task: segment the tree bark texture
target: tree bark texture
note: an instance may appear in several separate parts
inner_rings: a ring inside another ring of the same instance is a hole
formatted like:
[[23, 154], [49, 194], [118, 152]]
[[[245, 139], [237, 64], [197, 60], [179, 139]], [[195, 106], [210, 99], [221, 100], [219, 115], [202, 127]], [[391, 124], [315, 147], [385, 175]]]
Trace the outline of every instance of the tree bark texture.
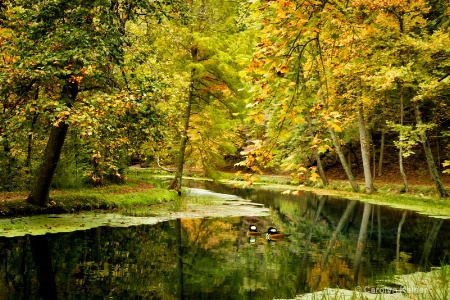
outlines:
[[[62, 149], [68, 129], [68, 124], [63, 120], [56, 125], [52, 126], [41, 164], [38, 173], [37, 178], [32, 187], [30, 194], [27, 199], [27, 202], [41, 206], [46, 206], [49, 201], [49, 192], [51, 183]], [[62, 88], [61, 99], [68, 107], [72, 107], [78, 93], [78, 87], [77, 83], [68, 83]]]
[[370, 152], [369, 141], [365, 124], [363, 108], [363, 105], [361, 101], [361, 79], [358, 78], [357, 82], [358, 88], [357, 87], [358, 93], [358, 115], [359, 127], [361, 150], [365, 182], [366, 192], [369, 194], [375, 191], [374, 189], [371, 172], [370, 157]]

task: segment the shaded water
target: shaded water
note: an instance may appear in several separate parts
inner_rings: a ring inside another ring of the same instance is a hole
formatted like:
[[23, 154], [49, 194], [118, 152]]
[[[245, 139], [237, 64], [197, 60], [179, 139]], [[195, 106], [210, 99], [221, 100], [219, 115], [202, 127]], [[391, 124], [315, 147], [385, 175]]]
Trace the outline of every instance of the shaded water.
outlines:
[[[438, 265], [448, 257], [450, 225], [448, 221], [424, 217], [414, 213], [304, 193], [300, 196], [282, 195], [278, 192], [245, 190], [231, 190], [225, 187], [206, 184], [207, 188], [219, 192], [234, 193], [269, 207], [272, 211], [268, 217], [247, 217], [180, 219], [149, 225], [132, 226], [125, 228], [100, 227], [82, 231], [13, 238], [0, 238], [0, 299], [39, 299], [39, 293], [46, 299], [257, 299], [292, 298], [304, 292], [337, 286], [350, 289], [372, 283], [378, 275], [387, 273], [402, 274], [415, 272], [422, 266]], [[268, 242], [263, 235], [254, 239], [246, 236], [249, 224], [256, 224], [263, 232], [270, 226], [274, 226], [292, 235], [282, 241]]]

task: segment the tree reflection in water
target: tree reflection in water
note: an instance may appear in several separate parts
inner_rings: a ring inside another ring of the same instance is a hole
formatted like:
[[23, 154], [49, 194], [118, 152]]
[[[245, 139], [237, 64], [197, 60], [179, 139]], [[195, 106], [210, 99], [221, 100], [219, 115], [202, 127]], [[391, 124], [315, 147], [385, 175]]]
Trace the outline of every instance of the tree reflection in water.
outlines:
[[[352, 288], [357, 285], [363, 285], [388, 269], [392, 269], [397, 273], [410, 273], [416, 271], [420, 264], [439, 264], [449, 246], [449, 222], [371, 205], [366, 205], [356, 202], [319, 197], [305, 193], [301, 197], [265, 191], [241, 191], [249, 197], [271, 208], [270, 216], [203, 219], [181, 219], [150, 225], [122, 228], [99, 227], [89, 230], [32, 237], [0, 238], [0, 288], [2, 297], [29, 299], [40, 294], [46, 299], [103, 299], [107, 297], [118, 299], [253, 299], [294, 298], [296, 294], [331, 287]], [[264, 233], [270, 225], [290, 234], [289, 239], [269, 243], [262, 234], [250, 243], [246, 233], [250, 224], [254, 224]], [[378, 234], [370, 235], [370, 218], [376, 222], [375, 228]]]

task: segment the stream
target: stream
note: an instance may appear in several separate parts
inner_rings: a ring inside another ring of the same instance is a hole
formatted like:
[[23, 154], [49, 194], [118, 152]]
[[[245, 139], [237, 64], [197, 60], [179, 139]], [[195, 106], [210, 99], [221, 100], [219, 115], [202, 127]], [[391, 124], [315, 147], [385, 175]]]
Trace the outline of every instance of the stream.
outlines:
[[[281, 299], [293, 299], [298, 295], [331, 287], [338, 287], [353, 290], [358, 286], [374, 285], [380, 278], [392, 275], [407, 274], [441, 265], [448, 260], [450, 245], [450, 221], [428, 217], [407, 211], [304, 192], [299, 195], [286, 195], [270, 190], [235, 189], [207, 182], [190, 181], [191, 197], [200, 196], [223, 197], [226, 214], [221, 212], [221, 208], [212, 206], [208, 216], [195, 215], [199, 208], [191, 208], [189, 213], [172, 215], [157, 219], [151, 217], [121, 219], [117, 222], [100, 222], [93, 226], [80, 226], [66, 232], [52, 232], [45, 223], [46, 231], [26, 231], [19, 237], [0, 236], [0, 299]], [[272, 226], [285, 233], [284, 238], [268, 240], [265, 233]], [[247, 236], [249, 225], [254, 225], [261, 231], [261, 235]], [[63, 218], [67, 224], [75, 222], [73, 214]]]

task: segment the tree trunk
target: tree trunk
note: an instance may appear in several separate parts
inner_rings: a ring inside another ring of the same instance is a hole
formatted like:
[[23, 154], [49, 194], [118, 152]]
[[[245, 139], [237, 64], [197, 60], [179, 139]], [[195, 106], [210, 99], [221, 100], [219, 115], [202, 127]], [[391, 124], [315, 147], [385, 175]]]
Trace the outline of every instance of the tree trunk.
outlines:
[[[314, 156], [316, 161], [319, 174], [324, 185], [327, 186], [329, 183], [323, 168], [321, 161], [320, 156], [317, 150], [317, 148], [314, 148], [313, 151]], [[312, 123], [309, 109], [306, 115], [308, 126], [308, 130], [311, 137], [314, 138], [314, 132], [312, 127]]]
[[[174, 189], [181, 195], [181, 190], [183, 170], [185, 161], [185, 157], [186, 147], [188, 140], [188, 132], [192, 105], [194, 93], [195, 77], [195, 73], [194, 69], [191, 73], [191, 81], [185, 110], [184, 115], [184, 123], [183, 130], [181, 136], [178, 161], [177, 166], [175, 177], [171, 184], [169, 188]], [[194, 63], [198, 61], [198, 49], [194, 47], [191, 50], [191, 56]]]
[[366, 193], [371, 194], [375, 190], [373, 185], [372, 174], [371, 176], [370, 153], [369, 141], [365, 124], [363, 110], [363, 106], [361, 98], [361, 80], [359, 77], [357, 81], [358, 105], [358, 115], [359, 127], [361, 150], [365, 181]]
[[[342, 166], [349, 180], [352, 187], [353, 191], [357, 192], [359, 191], [359, 187], [353, 175], [350, 167], [347, 163], [346, 159], [341, 147], [340, 142], [337, 137], [333, 128], [328, 126], [328, 130], [330, 134], [336, 153], [337, 153], [340, 160]], [[319, 89], [321, 92], [321, 99], [322, 103], [327, 110], [328, 106], [326, 99], [323, 95], [322, 86], [320, 78], [318, 74], [318, 79]]]
[[[30, 194], [27, 199], [27, 202], [33, 204], [41, 206], [47, 206], [49, 199], [49, 192], [51, 183], [62, 149], [68, 129], [68, 124], [61, 120], [57, 126], [52, 126], [49, 139], [47, 143], [39, 170], [37, 179], [32, 187]], [[78, 92], [78, 87], [77, 83], [70, 83], [63, 87], [61, 95], [61, 100], [69, 107], [71, 107], [77, 96]]]
[[49, 199], [49, 194], [50, 186], [62, 149], [67, 132], [69, 126], [64, 122], [60, 122], [57, 126], [53, 126], [50, 132], [50, 136], [45, 149], [43, 159], [40, 166], [37, 179], [35, 182], [30, 194], [27, 199], [27, 202], [41, 206], [47, 206]]
[[379, 161], [378, 170], [378, 176], [380, 177], [382, 176], [383, 160], [384, 156], [385, 142], [385, 132], [386, 132], [383, 127], [382, 131], [380, 149]]
[[[341, 147], [340, 142], [337, 137], [333, 128], [332, 127], [328, 127], [329, 132], [337, 154], [340, 160], [342, 166], [349, 180], [352, 187], [353, 191], [357, 192], [359, 191], [359, 187], [352, 173], [351, 168], [347, 163], [346, 159]], [[319, 71], [317, 69], [317, 74], [318, 86], [321, 100], [323, 105], [325, 109], [328, 109], [328, 103], [327, 99], [328, 95], [328, 89], [326, 86], [326, 91], [327, 95], [325, 96]], [[323, 61], [320, 46], [319, 40], [317, 40], [318, 44], [320, 60], [321, 60], [324, 73], [326, 72], [323, 66]], [[326, 80], [324, 84], [327, 84]], [[314, 52], [314, 50], [311, 51]]]
[[[433, 179], [440, 197], [443, 198], [449, 196], [440, 178], [439, 173], [436, 167], [431, 149], [428, 143], [427, 138], [426, 132], [420, 134], [420, 138], [423, 145], [428, 166], [429, 166], [430, 173]], [[415, 116], [417, 125], [422, 125], [421, 114], [417, 103], [415, 103], [414, 108]]]
[[[403, 159], [403, 155], [401, 146], [400, 145], [399, 152], [399, 167], [401, 175], [403, 180], [404, 186], [404, 192], [408, 193], [409, 189], [409, 188], [405, 171], [404, 172]], [[400, 125], [403, 126], [404, 120], [404, 99], [403, 94], [404, 88], [403, 83], [400, 88]], [[402, 141], [402, 133], [400, 132], [399, 140]]]

